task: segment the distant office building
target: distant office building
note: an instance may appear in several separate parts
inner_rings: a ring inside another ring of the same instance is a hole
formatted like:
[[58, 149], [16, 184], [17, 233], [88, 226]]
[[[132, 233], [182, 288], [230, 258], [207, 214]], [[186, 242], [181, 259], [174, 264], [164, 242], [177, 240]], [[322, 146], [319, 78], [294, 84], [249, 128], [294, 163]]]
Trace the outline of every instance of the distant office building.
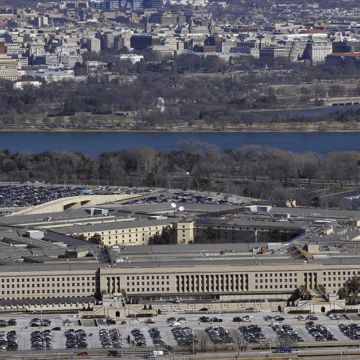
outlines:
[[89, 3], [89, 7], [91, 7], [97, 9], [105, 8], [106, 6], [106, 2], [102, 0], [91, 0]]
[[4, 39], [0, 39], [0, 54], [5, 54], [6, 52], [6, 46], [5, 48], [6, 41]]
[[119, 9], [119, 0], [107, 0], [106, 3], [106, 9], [109, 11], [114, 11]]
[[113, 50], [114, 48], [114, 42], [115, 38], [114, 34], [110, 33], [105, 33], [107, 34], [102, 35], [101, 40], [101, 49], [104, 50]]
[[149, 21], [151, 23], [155, 23], [165, 25], [177, 24], [179, 21], [179, 17], [177, 14], [173, 14], [169, 13], [163, 14], [162, 12], [158, 12], [158, 13], [151, 14]]
[[36, 27], [40, 27], [47, 26], [48, 24], [48, 17], [43, 16], [39, 16], [34, 19], [34, 24]]
[[152, 46], [157, 46], [161, 45], [161, 41], [159, 37], [150, 35], [133, 35], [131, 38], [131, 47], [136, 50], [145, 50], [149, 47]]
[[234, 48], [230, 48], [230, 53], [235, 54], [252, 56], [255, 58], [259, 58], [260, 56], [260, 50], [259, 48], [241, 47], [232, 47]]
[[163, 1], [161, 0], [144, 0], [143, 3], [143, 7], [146, 8], [162, 8], [163, 4]]
[[143, 0], [132, 0], [132, 8], [142, 8], [143, 6]]
[[346, 40], [342, 41], [334, 41], [332, 45], [333, 51], [331, 52], [336, 53], [353, 53], [360, 52], [360, 41], [349, 41]]
[[319, 63], [324, 63], [325, 61], [326, 56], [332, 53], [332, 45], [329, 41], [325, 40], [309, 40], [307, 43], [306, 49], [304, 54], [304, 58], [310, 60], [312, 65], [321, 64]]
[[87, 45], [88, 51], [93, 52], [100, 53], [101, 47], [101, 41], [99, 39], [93, 38], [89, 40], [88, 39]]
[[262, 58], [266, 57], [273, 58], [284, 57], [288, 57], [289, 53], [289, 52], [284, 45], [280, 46], [281, 45], [273, 45], [271, 46], [265, 47], [261, 49], [260, 50], [260, 57]]
[[329, 66], [337, 66], [344, 67], [350, 63], [351, 62], [354, 64], [357, 69], [360, 69], [360, 52], [356, 53], [333, 53], [328, 55], [325, 60], [325, 64]]

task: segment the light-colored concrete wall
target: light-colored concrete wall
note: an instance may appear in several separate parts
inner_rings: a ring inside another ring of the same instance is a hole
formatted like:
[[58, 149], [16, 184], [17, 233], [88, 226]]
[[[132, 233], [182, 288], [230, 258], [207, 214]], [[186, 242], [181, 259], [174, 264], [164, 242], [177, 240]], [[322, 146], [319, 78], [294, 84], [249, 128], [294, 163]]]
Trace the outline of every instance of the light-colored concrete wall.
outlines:
[[94, 206], [128, 199], [135, 198], [139, 197], [141, 195], [84, 195], [82, 196], [78, 196], [61, 199], [46, 203], [22, 210], [12, 215], [17, 215], [38, 214], [58, 212], [64, 211], [64, 208], [71, 205], [71, 208], [80, 208], [82, 204], [89, 206]]

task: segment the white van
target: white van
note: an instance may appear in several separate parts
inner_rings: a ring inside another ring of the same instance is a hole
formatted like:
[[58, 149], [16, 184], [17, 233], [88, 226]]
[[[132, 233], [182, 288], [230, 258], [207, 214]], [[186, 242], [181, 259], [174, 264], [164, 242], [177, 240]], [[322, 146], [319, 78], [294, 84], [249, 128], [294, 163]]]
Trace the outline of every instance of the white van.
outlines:
[[195, 311], [195, 308], [194, 307], [190, 307], [186, 309], [185, 308], [185, 312], [189, 311], [190, 312]]

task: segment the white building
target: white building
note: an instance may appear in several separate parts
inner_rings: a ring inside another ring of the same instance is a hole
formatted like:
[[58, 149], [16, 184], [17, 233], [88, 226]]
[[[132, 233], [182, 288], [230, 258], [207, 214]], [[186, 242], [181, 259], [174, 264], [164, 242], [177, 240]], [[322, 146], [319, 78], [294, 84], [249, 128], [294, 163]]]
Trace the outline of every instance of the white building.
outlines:
[[332, 53], [332, 44], [330, 41], [324, 40], [311, 40], [313, 41], [308, 41], [308, 45], [310, 58], [312, 65], [320, 64], [321, 63], [325, 63], [325, 60], [326, 56]]
[[35, 88], [39, 88], [41, 86], [41, 82], [37, 80], [33, 79], [18, 79], [13, 82], [13, 89], [16, 90], [22, 90], [25, 88], [23, 87], [31, 86]]
[[73, 71], [64, 72], [60, 71], [39, 71], [30, 75], [35, 78], [35, 79], [40, 81], [43, 79], [47, 82], [55, 82], [63, 80], [70, 80], [74, 79], [74, 76]]
[[114, 64], [118, 64], [122, 61], [130, 60], [133, 64], [139, 62], [144, 58], [142, 55], [128, 54], [120, 54], [122, 55], [117, 55], [113, 56], [113, 62]]

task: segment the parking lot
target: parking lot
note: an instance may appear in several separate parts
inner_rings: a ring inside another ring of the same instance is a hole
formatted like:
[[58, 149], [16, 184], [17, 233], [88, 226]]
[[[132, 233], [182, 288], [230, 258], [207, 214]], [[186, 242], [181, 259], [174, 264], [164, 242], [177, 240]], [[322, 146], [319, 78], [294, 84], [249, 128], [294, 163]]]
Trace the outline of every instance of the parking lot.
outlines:
[[42, 204], [44, 203], [62, 198], [81, 195], [81, 188], [57, 187], [42, 186], [24, 185], [20, 186], [10, 185], [0, 186], [0, 207], [28, 207]]
[[232, 205], [240, 205], [244, 204], [240, 202], [236, 202], [229, 200], [225, 200], [222, 195], [210, 196], [199, 194], [195, 194], [184, 192], [173, 192], [175, 193], [156, 194], [148, 196], [138, 199], [128, 201], [121, 203], [124, 205], [141, 204], [145, 203], [149, 204], [164, 203], [178, 203], [179, 206], [189, 203], [196, 204], [201, 204]]
[[[343, 317], [339, 320], [332, 320], [326, 316], [319, 316], [313, 327], [306, 329], [306, 320], [299, 321], [293, 316], [284, 315], [284, 320], [277, 325], [274, 321], [264, 321], [265, 313], [250, 314], [251, 322], [234, 322], [233, 319], [244, 314], [218, 314], [218, 318], [223, 322], [204, 323], [199, 320], [203, 315], [195, 314], [184, 314], [180, 316], [186, 320], [174, 326], [166, 320], [173, 317], [176, 321], [180, 318], [177, 313], [169, 311], [166, 315], [161, 315], [154, 318], [156, 324], [147, 324], [145, 319], [132, 320], [126, 319], [117, 320], [115, 325], [108, 325], [84, 327], [79, 326], [79, 320], [76, 315], [5, 315], [0, 318], [7, 324], [10, 319], [16, 320], [16, 325], [4, 326], [0, 331], [0, 346], [6, 347], [5, 351], [9, 351], [9, 344], [15, 350], [44, 350], [44, 348], [57, 350], [69, 348], [79, 350], [109, 348], [127, 351], [138, 348], [154, 348], [158, 346], [173, 348], [186, 347], [189, 342], [196, 344], [200, 335], [207, 332], [209, 339], [209, 345], [230, 345], [234, 342], [232, 338], [234, 331], [242, 333], [250, 345], [257, 342], [270, 342], [275, 345], [278, 337], [281, 333], [291, 334], [301, 339], [305, 342], [317, 342], [316, 337], [332, 337], [340, 341], [346, 341], [357, 340], [360, 334], [360, 325], [347, 320]], [[34, 316], [38, 319], [41, 326], [34, 322]], [[337, 341], [325, 339], [320, 341]], [[343, 324], [341, 331], [339, 324]]]

